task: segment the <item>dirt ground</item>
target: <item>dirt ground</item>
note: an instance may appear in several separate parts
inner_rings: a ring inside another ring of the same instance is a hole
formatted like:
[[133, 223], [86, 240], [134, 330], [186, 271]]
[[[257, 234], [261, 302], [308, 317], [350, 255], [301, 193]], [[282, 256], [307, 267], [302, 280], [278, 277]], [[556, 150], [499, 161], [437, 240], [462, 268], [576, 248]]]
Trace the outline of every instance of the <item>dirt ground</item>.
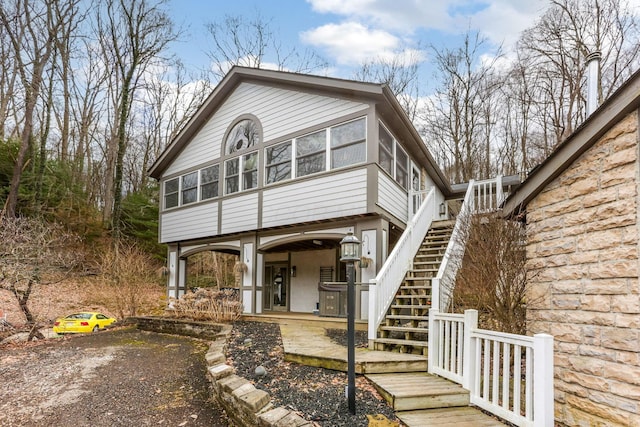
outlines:
[[129, 328], [86, 335], [58, 338], [20, 346], [0, 348], [0, 427], [37, 426], [208, 426], [221, 427], [229, 425], [225, 413], [210, 400], [209, 387], [204, 356], [208, 347], [206, 342], [170, 335], [148, 333]]

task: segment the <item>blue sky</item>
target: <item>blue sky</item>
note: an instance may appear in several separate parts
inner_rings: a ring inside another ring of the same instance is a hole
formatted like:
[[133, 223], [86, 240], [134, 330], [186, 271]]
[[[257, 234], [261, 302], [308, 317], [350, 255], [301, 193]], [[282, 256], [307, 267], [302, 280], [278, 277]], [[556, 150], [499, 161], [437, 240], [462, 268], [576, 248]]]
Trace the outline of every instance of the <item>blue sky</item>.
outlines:
[[315, 50], [331, 64], [330, 75], [346, 78], [352, 77], [353, 70], [364, 61], [380, 57], [410, 54], [424, 62], [427, 67], [429, 63], [427, 45], [432, 44], [437, 47], [456, 46], [460, 44], [460, 36], [469, 29], [477, 30], [490, 41], [486, 54], [491, 55], [490, 45], [504, 44], [507, 49], [515, 43], [520, 32], [534, 24], [549, 3], [545, 0], [261, 0], [170, 0], [169, 10], [176, 23], [186, 29], [181, 42], [175, 45], [175, 51], [189, 68], [207, 68], [209, 60], [205, 53], [208, 41], [205, 23], [219, 20], [226, 15], [244, 15], [251, 19], [258, 13], [271, 22], [272, 27], [284, 45], [302, 50], [309, 48]]

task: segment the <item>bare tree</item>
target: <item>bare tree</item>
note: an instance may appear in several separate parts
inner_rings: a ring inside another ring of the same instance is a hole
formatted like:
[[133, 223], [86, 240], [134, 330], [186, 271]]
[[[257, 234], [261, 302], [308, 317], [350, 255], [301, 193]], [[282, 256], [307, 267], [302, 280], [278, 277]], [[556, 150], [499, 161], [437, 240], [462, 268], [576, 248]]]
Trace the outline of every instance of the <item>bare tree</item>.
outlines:
[[31, 219], [19, 217], [6, 217], [0, 220], [0, 239], [3, 243], [0, 247], [0, 287], [10, 291], [15, 297], [31, 331], [28, 339], [43, 338], [38, 331], [38, 317], [29, 308], [29, 298], [36, 287], [55, 284], [67, 277], [80, 261], [78, 247], [79, 239], [74, 235], [67, 232], [60, 224], [48, 223], [39, 219]]
[[79, 0], [59, 0], [43, 2], [35, 0], [14, 0], [0, 4], [0, 20], [8, 38], [15, 61], [15, 68], [22, 86], [21, 90], [24, 97], [24, 103], [21, 116], [20, 147], [14, 167], [6, 204], [2, 212], [9, 217], [14, 217], [16, 213], [19, 187], [27, 155], [31, 142], [36, 106], [43, 87], [43, 78], [45, 71], [55, 47], [59, 32], [68, 27], [73, 16], [72, 11]]
[[134, 98], [149, 67], [158, 61], [160, 55], [177, 36], [170, 18], [161, 6], [164, 2], [152, 2], [145, 0], [108, 0], [105, 5], [104, 18], [98, 17], [99, 37], [106, 63], [114, 65], [110, 88], [115, 107], [110, 138], [107, 147], [106, 179], [107, 185], [104, 202], [104, 218], [110, 220], [115, 237], [119, 238], [124, 169], [124, 159], [128, 144], [128, 127]]
[[327, 68], [327, 63], [311, 50], [300, 51], [294, 47], [283, 47], [271, 26], [271, 22], [264, 18], [257, 12], [254, 18], [248, 19], [241, 15], [236, 16], [226, 15], [221, 19], [205, 25], [212, 40], [212, 46], [206, 53], [211, 60], [215, 80], [221, 80], [233, 65], [238, 65], [256, 68], [272, 68], [307, 73]]
[[493, 63], [499, 57], [499, 53], [494, 57], [493, 62], [485, 63], [480, 60], [481, 49], [486, 42], [478, 33], [467, 32], [462, 47], [451, 49], [441, 49], [433, 48], [434, 58], [441, 80], [440, 85], [428, 106], [424, 121], [425, 140], [438, 160], [445, 165], [445, 171], [454, 182], [461, 182], [482, 176], [483, 170], [483, 159], [486, 155], [486, 149], [489, 145], [486, 139], [482, 136], [484, 131], [490, 141], [490, 136], [487, 132], [491, 125], [493, 106], [487, 104], [491, 98], [491, 92], [495, 90], [500, 80], [492, 77]]
[[404, 55], [396, 55], [389, 59], [379, 58], [373, 59], [362, 64], [360, 68], [356, 70], [354, 76], [356, 80], [377, 82], [387, 85], [397, 97], [410, 120], [416, 120], [418, 112], [418, 103], [420, 95], [419, 66], [421, 60], [419, 50], [407, 51], [408, 53]]

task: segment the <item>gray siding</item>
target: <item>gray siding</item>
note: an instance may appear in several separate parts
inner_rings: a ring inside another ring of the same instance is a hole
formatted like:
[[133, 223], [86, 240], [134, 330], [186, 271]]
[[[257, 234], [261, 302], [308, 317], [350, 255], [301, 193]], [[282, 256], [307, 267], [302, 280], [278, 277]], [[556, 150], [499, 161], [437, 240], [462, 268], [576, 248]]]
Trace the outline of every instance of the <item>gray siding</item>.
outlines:
[[379, 170], [378, 175], [378, 205], [382, 208], [389, 212], [397, 218], [406, 223], [407, 221], [407, 215], [408, 205], [407, 192], [404, 190], [387, 175]]
[[243, 195], [222, 201], [222, 217], [221, 232], [222, 234], [249, 230], [258, 228], [258, 192]]
[[217, 234], [218, 219], [218, 203], [208, 203], [191, 206], [187, 208], [161, 213], [160, 242], [169, 242], [207, 236], [212, 236]]
[[367, 209], [366, 168], [330, 175], [277, 187], [270, 189], [265, 189], [263, 199], [263, 214], [262, 223], [263, 227], [267, 227], [338, 217], [348, 215], [365, 214]]
[[270, 141], [292, 133], [299, 132], [312, 126], [360, 111], [368, 109], [367, 104], [340, 99], [242, 82], [165, 171], [164, 176], [171, 175], [216, 159], [220, 157], [222, 140], [226, 131], [235, 118], [243, 114], [253, 114], [260, 120], [263, 130], [263, 141]]

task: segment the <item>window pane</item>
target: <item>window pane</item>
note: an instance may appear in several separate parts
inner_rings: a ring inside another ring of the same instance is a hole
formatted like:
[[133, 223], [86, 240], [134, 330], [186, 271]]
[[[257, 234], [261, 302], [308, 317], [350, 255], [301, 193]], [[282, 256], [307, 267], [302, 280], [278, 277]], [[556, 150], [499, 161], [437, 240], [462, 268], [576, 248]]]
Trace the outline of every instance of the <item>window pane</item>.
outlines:
[[267, 184], [284, 180], [291, 178], [291, 156], [292, 152], [291, 147], [291, 141], [271, 147], [270, 147], [265, 150], [266, 154], [266, 182]]
[[182, 177], [182, 188], [183, 190], [192, 188], [197, 187], [198, 180], [197, 179], [197, 172], [193, 172]]
[[219, 170], [219, 165], [215, 165], [201, 170], [201, 175], [200, 179], [201, 185], [201, 200], [209, 199], [218, 196]]
[[332, 150], [332, 168], [337, 168], [363, 162], [365, 161], [366, 153], [366, 144], [363, 142], [349, 145], [338, 148]]
[[268, 167], [266, 177], [267, 183], [272, 183], [282, 181], [291, 178], [291, 165], [290, 161], [285, 163], [282, 163]]
[[291, 160], [291, 142], [289, 142], [275, 146], [267, 148], [266, 151], [266, 163], [268, 167], [273, 164]]
[[393, 176], [393, 139], [391, 136], [382, 125], [379, 125], [379, 163], [382, 168], [388, 173]]
[[407, 189], [408, 178], [408, 174], [407, 170], [408, 156], [400, 148], [398, 144], [396, 147], [396, 180], [403, 188]]
[[243, 189], [249, 189], [257, 187], [257, 163], [258, 159], [257, 152], [256, 152], [243, 156]]
[[230, 154], [252, 147], [260, 143], [259, 126], [253, 120], [245, 119], [237, 123], [228, 134], [225, 144], [225, 153]]
[[299, 138], [297, 139], [296, 146], [296, 156], [299, 157], [315, 153], [322, 151], [324, 152], [326, 148], [326, 131], [324, 130], [319, 132]]
[[165, 182], [165, 194], [173, 193], [178, 191], [179, 187], [178, 182], [178, 178], [175, 178]]
[[204, 200], [216, 197], [218, 196], [218, 183], [217, 181], [213, 183], [203, 184], [201, 187], [201, 200]]
[[201, 182], [202, 184], [214, 182], [219, 180], [219, 167], [220, 166], [217, 165], [210, 167], [201, 170]]
[[193, 189], [184, 190], [182, 193], [182, 203], [185, 204], [192, 203], [197, 201], [197, 188], [191, 188]]
[[359, 141], [365, 140], [365, 118], [331, 128], [331, 147], [335, 147]]
[[318, 172], [325, 171], [325, 153], [323, 152], [321, 153], [297, 159], [297, 176], [303, 176]]
[[178, 206], [178, 194], [179, 193], [175, 192], [174, 193], [168, 194], [165, 195], [165, 209], [174, 207]]
[[239, 158], [235, 158], [225, 162], [225, 194], [229, 194], [237, 192], [239, 189]]

